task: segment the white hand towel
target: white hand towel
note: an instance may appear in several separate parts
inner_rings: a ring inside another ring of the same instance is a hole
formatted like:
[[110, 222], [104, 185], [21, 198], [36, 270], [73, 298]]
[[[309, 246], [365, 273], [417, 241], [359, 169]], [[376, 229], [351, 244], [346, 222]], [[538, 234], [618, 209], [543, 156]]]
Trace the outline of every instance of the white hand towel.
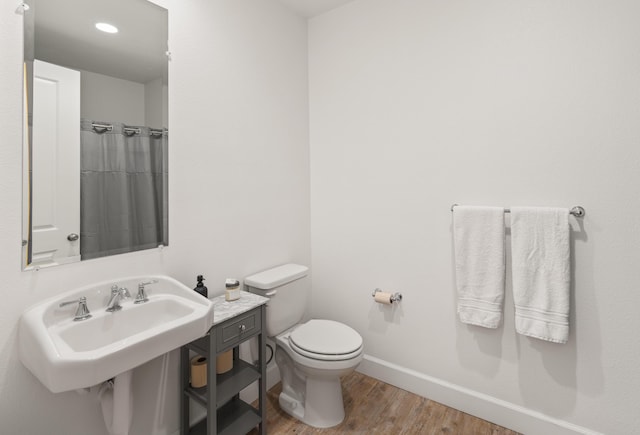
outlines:
[[504, 297], [505, 271], [505, 247], [504, 208], [493, 207], [457, 206], [453, 210], [453, 224], [458, 305], [457, 311], [461, 322], [491, 328], [496, 328], [500, 325], [502, 318], [502, 308]]
[[561, 208], [511, 207], [511, 228], [513, 291], [514, 296], [516, 329], [518, 333], [544, 340], [559, 343], [566, 343], [569, 335], [570, 283], [569, 209]]

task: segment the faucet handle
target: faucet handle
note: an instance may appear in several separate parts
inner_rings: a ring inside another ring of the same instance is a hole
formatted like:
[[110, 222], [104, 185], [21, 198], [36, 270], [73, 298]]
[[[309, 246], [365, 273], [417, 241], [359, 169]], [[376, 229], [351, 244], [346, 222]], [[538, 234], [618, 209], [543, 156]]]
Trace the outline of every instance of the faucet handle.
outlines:
[[65, 301], [59, 304], [59, 307], [63, 307], [71, 304], [78, 303], [78, 305], [73, 321], [79, 321], [84, 320], [92, 317], [86, 303], [86, 298], [87, 297], [83, 296], [75, 300]]
[[148, 302], [148, 297], [146, 293], [145, 286], [148, 285], [153, 284], [158, 282], [158, 280], [154, 279], [147, 282], [142, 282], [138, 284], [138, 292], [135, 299], [134, 304], [138, 304]]
[[59, 304], [59, 307], [63, 307], [68, 305], [76, 303], [80, 303], [84, 301], [86, 304], [86, 297], [80, 297], [79, 299], [64, 301]]

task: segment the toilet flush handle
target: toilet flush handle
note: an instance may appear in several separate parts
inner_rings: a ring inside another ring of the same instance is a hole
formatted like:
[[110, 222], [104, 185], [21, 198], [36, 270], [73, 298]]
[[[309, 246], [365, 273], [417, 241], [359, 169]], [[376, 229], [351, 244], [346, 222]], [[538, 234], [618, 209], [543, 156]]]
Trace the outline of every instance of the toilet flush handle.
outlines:
[[271, 290], [273, 291], [266, 292], [265, 295], [268, 296], [274, 296], [277, 292], [277, 290]]

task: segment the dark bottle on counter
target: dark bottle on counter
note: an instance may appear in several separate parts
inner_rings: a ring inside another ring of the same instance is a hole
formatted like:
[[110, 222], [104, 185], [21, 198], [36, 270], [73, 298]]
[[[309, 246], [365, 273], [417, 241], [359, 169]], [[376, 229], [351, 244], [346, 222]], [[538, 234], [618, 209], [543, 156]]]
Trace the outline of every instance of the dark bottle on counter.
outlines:
[[194, 289], [195, 291], [203, 296], [208, 298], [208, 291], [207, 287], [203, 284], [204, 279], [202, 275], [198, 275], [197, 277], [197, 281], [198, 281], [196, 286]]

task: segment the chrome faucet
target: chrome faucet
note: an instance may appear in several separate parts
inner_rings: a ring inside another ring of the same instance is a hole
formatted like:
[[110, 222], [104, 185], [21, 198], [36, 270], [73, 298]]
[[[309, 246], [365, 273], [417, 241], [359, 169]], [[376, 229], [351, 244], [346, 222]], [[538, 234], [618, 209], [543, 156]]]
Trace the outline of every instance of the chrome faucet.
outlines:
[[76, 300], [66, 301], [59, 304], [59, 307], [63, 307], [70, 304], [79, 303], [73, 320], [78, 321], [84, 320], [92, 317], [86, 303], [86, 297], [83, 296]]
[[153, 284], [158, 282], [157, 278], [150, 281], [146, 282], [142, 282], [138, 284], [138, 292], [135, 299], [134, 304], [138, 304], [148, 302], [148, 297], [146, 293], [145, 286], [148, 285]]
[[111, 286], [111, 296], [106, 309], [107, 312], [114, 312], [122, 309], [122, 306], [120, 304], [121, 300], [125, 298], [129, 298], [130, 294], [127, 288], [122, 287], [120, 288], [116, 285]]

